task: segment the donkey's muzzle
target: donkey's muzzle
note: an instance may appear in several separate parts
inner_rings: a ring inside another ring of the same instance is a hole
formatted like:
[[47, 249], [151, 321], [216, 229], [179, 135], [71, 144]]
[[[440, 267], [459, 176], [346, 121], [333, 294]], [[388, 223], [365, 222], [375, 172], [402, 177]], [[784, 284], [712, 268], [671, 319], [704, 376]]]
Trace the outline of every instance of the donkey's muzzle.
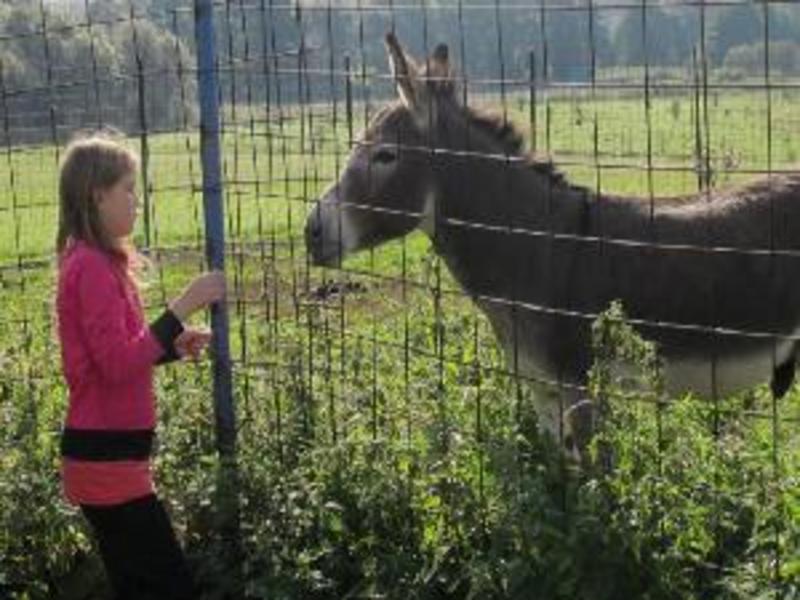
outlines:
[[324, 231], [324, 225], [319, 208], [314, 208], [308, 216], [305, 226], [304, 232], [306, 248], [307, 252], [311, 259], [311, 263], [316, 266], [333, 266], [337, 265], [339, 261], [337, 260], [338, 252], [330, 252], [332, 246], [335, 250], [336, 244], [326, 243]]
[[304, 234], [307, 253], [311, 256], [312, 264], [318, 264], [321, 257], [322, 243], [322, 226], [318, 215], [318, 211], [314, 210], [309, 215], [306, 222]]

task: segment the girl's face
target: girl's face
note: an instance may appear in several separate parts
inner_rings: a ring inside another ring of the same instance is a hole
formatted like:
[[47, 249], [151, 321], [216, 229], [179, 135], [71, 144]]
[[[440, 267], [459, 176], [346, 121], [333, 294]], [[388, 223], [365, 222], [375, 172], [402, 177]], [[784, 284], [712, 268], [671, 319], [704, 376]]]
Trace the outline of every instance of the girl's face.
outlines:
[[97, 206], [101, 224], [107, 235], [113, 239], [117, 239], [127, 237], [132, 233], [137, 216], [138, 202], [135, 187], [135, 173], [128, 173], [121, 177], [116, 183], [109, 187], [98, 191]]

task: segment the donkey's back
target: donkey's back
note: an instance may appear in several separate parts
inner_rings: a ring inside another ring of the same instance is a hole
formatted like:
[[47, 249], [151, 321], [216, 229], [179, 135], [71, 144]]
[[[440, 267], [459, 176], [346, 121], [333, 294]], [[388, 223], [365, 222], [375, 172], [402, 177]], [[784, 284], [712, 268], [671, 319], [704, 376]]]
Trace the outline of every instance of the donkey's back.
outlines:
[[[797, 344], [794, 338], [800, 329], [800, 174], [762, 180], [734, 190], [721, 191], [680, 202], [650, 203], [624, 198], [601, 198], [592, 202], [587, 237], [601, 240], [596, 244], [576, 243], [564, 252], [575, 252], [568, 303], [575, 310], [591, 314], [603, 310], [610, 301], [619, 299], [644, 336], [657, 342], [666, 363], [667, 385], [674, 394], [690, 390], [704, 395], [726, 394], [755, 384], [773, 375], [773, 390], [782, 394], [791, 381]], [[587, 322], [562, 322], [556, 334], [588, 344]], [[587, 358], [585, 347], [578, 352]]]

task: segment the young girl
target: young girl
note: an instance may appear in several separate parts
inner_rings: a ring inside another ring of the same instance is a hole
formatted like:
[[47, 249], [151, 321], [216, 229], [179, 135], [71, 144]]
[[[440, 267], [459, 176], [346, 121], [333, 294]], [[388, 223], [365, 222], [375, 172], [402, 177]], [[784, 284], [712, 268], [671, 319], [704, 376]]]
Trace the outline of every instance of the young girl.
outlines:
[[67, 500], [80, 506], [94, 533], [113, 588], [118, 599], [193, 599], [192, 581], [166, 511], [154, 491], [150, 460], [155, 429], [154, 365], [186, 356], [198, 356], [211, 337], [206, 331], [184, 327], [183, 322], [190, 314], [224, 297], [225, 283], [222, 273], [214, 272], [198, 276], [151, 325], [146, 325], [135, 279], [142, 263], [129, 240], [135, 222], [138, 202], [134, 187], [138, 164], [137, 156], [106, 134], [95, 134], [69, 144], [62, 162], [60, 176], [60, 220], [57, 240], [58, 270], [57, 316], [63, 368], [69, 391], [69, 405], [62, 440], [62, 481]]

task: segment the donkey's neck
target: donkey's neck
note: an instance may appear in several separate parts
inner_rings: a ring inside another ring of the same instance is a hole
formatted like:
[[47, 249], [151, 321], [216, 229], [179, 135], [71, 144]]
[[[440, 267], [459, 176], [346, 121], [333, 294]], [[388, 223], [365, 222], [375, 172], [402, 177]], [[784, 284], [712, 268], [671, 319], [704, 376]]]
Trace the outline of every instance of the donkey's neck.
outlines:
[[[547, 262], [548, 232], [581, 234], [587, 212], [588, 192], [570, 185], [555, 171], [524, 156], [507, 156], [495, 147], [488, 146], [462, 154], [445, 155], [437, 165], [437, 187], [431, 198], [436, 217], [432, 237], [435, 247], [461, 285], [472, 295], [490, 295], [507, 299], [544, 300], [549, 294], [549, 274], [544, 272]], [[518, 288], [523, 280], [525, 289]]]

